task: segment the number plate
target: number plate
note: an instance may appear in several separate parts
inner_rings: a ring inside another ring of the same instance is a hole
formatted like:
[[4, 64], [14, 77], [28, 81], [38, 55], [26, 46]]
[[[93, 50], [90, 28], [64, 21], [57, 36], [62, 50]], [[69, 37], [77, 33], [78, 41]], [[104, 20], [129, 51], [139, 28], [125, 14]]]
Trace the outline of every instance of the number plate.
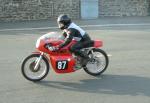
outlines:
[[64, 70], [68, 68], [68, 61], [67, 60], [63, 60], [61, 61], [57, 61], [56, 64], [56, 68], [59, 70]]

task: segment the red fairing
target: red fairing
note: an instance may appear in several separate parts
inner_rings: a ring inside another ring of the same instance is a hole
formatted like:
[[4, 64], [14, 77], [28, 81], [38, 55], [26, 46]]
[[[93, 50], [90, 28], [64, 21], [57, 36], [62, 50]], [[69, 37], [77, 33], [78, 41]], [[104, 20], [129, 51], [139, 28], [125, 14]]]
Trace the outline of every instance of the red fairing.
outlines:
[[97, 48], [102, 47], [103, 46], [103, 42], [100, 40], [94, 40], [94, 47]]
[[54, 46], [56, 46], [64, 42], [62, 41], [64, 40], [59, 40], [55, 41], [54, 39], [50, 39], [46, 40], [46, 41], [42, 39], [40, 42], [40, 43], [37, 49], [40, 51], [44, 52], [48, 54], [49, 54], [51, 64], [56, 73], [67, 73], [74, 72], [75, 70], [74, 68], [75, 64], [75, 60], [72, 56], [71, 52], [69, 50], [70, 46], [74, 44], [76, 41], [73, 41], [69, 44], [63, 48], [61, 48], [58, 52], [54, 52], [50, 51], [49, 50], [45, 48], [45, 44], [49, 43]]

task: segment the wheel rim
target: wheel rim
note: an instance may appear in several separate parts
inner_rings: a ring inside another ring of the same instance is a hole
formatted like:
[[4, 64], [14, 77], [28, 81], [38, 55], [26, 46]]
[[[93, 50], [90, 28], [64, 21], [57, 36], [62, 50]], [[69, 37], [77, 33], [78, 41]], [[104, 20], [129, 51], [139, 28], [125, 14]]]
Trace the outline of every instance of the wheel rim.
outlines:
[[93, 52], [93, 60], [89, 61], [86, 66], [89, 72], [94, 73], [100, 73], [101, 72], [105, 69], [106, 65], [106, 57], [100, 52]]
[[34, 79], [41, 79], [46, 73], [47, 67], [45, 61], [43, 59], [41, 60], [39, 65], [35, 71], [34, 68], [34, 67], [36, 63], [35, 62], [37, 58], [38, 57], [33, 57], [29, 59], [25, 64], [24, 68], [24, 72], [27, 78]]

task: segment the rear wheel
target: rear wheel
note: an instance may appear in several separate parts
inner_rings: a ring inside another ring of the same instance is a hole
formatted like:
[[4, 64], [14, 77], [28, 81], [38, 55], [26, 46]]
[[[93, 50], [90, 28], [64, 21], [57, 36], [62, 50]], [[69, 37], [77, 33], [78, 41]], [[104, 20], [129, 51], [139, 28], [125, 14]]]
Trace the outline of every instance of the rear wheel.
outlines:
[[92, 60], [91, 60], [87, 63], [86, 67], [84, 67], [85, 72], [86, 72], [91, 75], [96, 76], [102, 74], [107, 68], [109, 61], [107, 54], [105, 53], [106, 52], [100, 49], [94, 48], [93, 51], [92, 55], [90, 52], [89, 56], [90, 54], [92, 56]]
[[47, 59], [43, 56], [42, 57], [39, 63], [39, 64], [35, 70], [35, 68], [38, 58], [39, 60], [40, 54], [32, 54], [30, 55], [24, 59], [24, 60], [21, 67], [21, 71], [23, 75], [27, 80], [34, 81], [39, 81], [45, 78], [47, 75], [49, 71], [49, 64]]

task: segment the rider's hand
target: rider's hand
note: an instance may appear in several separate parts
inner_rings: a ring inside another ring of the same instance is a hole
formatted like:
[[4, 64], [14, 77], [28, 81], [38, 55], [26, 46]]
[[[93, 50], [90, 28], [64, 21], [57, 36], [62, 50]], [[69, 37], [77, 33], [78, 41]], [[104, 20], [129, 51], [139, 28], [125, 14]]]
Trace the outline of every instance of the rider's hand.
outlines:
[[47, 48], [49, 49], [49, 50], [54, 52], [59, 50], [59, 48], [54, 46], [51, 46]]
[[53, 49], [53, 51], [58, 51], [59, 49], [56, 45]]

